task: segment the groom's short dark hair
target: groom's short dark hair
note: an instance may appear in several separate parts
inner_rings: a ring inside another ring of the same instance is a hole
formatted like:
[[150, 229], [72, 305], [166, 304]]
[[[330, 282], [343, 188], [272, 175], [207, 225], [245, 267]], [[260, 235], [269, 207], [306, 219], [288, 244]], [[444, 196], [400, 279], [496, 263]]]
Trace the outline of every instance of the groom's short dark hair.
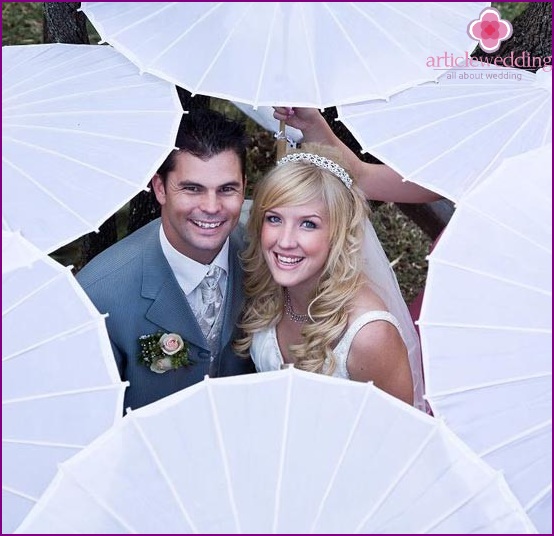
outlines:
[[[246, 165], [246, 150], [249, 140], [243, 123], [233, 120], [218, 112], [208, 109], [197, 109], [184, 114], [180, 124], [176, 139], [176, 146], [179, 151], [190, 153], [194, 156], [203, 160], [207, 160], [225, 151], [231, 150], [239, 157], [243, 178], [245, 177]], [[165, 183], [168, 173], [174, 170], [176, 149], [166, 159], [157, 172]]]

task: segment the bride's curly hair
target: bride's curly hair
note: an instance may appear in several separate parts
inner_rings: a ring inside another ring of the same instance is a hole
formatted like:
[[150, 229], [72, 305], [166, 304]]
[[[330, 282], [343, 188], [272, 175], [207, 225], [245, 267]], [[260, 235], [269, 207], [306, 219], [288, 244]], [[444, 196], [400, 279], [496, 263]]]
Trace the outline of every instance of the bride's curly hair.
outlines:
[[[245, 288], [246, 302], [239, 326], [242, 330], [242, 336], [234, 342], [235, 351], [243, 357], [248, 357], [253, 334], [278, 323], [283, 314], [284, 302], [283, 289], [274, 281], [263, 256], [260, 244], [262, 228], [266, 212], [278, 207], [294, 206], [323, 201], [329, 216], [330, 234], [330, 252], [308, 307], [308, 313], [313, 320], [302, 328], [303, 342], [290, 348], [296, 362], [296, 367], [308, 371], [332, 374], [337, 364], [332, 349], [346, 329], [354, 298], [366, 280], [363, 273], [361, 250], [365, 223], [369, 215], [366, 200], [357, 186], [353, 184], [350, 189], [332, 172], [305, 161], [285, 163], [274, 168], [257, 184], [247, 226], [249, 245], [241, 256], [245, 273]], [[329, 147], [304, 144], [302, 152], [308, 152], [329, 158], [344, 168], [337, 151]], [[328, 357], [328, 366], [323, 366]]]

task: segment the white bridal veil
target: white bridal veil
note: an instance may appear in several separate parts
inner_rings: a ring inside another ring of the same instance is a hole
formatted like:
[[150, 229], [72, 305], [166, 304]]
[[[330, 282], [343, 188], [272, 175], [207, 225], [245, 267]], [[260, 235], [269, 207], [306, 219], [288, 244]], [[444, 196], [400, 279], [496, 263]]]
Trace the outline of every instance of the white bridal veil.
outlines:
[[[423, 396], [424, 388], [422, 362], [419, 338], [405, 302], [401, 294], [396, 277], [391, 267], [387, 257], [369, 219], [367, 219], [364, 230], [364, 240], [362, 246], [363, 269], [371, 284], [372, 289], [377, 293], [384, 302], [389, 312], [395, 316], [400, 323], [401, 335], [407, 348], [412, 375], [414, 392], [414, 406], [426, 412], [426, 404]], [[351, 191], [353, 180], [346, 170], [335, 162], [314, 152], [295, 152], [287, 155], [278, 161], [276, 165], [282, 165], [288, 162], [307, 162], [330, 172], [334, 175]]]
[[390, 313], [396, 317], [400, 324], [402, 337], [407, 348], [412, 375], [414, 391], [414, 406], [421, 410], [426, 411], [426, 404], [423, 397], [424, 389], [420, 342], [413, 321], [400, 291], [397, 280], [371, 222], [368, 219], [365, 229], [364, 241], [362, 251], [364, 262], [364, 271], [370, 280], [373, 290], [381, 297]]

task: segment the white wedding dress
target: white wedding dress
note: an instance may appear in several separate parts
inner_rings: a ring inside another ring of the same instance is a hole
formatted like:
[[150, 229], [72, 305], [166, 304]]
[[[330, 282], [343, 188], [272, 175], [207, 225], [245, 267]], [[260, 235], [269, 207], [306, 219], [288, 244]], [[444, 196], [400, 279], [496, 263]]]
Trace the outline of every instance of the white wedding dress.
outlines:
[[[369, 311], [359, 316], [349, 327], [333, 351], [337, 362], [336, 367], [332, 375], [339, 378], [350, 379], [347, 369], [347, 360], [351, 344], [355, 336], [362, 327], [371, 322], [379, 320], [384, 320], [394, 325], [399, 331], [402, 337], [400, 325], [397, 319], [390, 313], [386, 311]], [[278, 370], [285, 363], [279, 347], [277, 339], [275, 325], [254, 334], [250, 350], [252, 359], [258, 372], [262, 372]], [[329, 364], [327, 359], [324, 365], [324, 372], [328, 370]]]
[[[352, 340], [361, 327], [369, 322], [377, 320], [385, 320], [396, 326], [407, 348], [412, 376], [414, 391], [414, 406], [422, 411], [427, 412], [427, 405], [424, 399], [424, 386], [420, 342], [408, 309], [400, 291], [397, 280], [371, 223], [368, 218], [365, 226], [362, 253], [364, 264], [364, 271], [372, 289], [383, 301], [388, 311], [373, 311], [362, 315], [354, 321], [334, 350], [338, 364], [332, 376], [349, 379], [346, 364], [349, 351]], [[250, 351], [258, 371], [278, 370], [284, 362], [278, 345], [275, 328], [271, 327], [254, 334]]]

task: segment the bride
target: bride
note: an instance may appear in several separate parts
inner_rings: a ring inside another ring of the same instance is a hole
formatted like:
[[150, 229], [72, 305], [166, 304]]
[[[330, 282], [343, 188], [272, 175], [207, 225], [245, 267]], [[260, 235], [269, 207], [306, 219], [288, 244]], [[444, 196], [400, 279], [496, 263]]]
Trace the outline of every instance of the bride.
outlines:
[[418, 338], [392, 270], [369, 221], [366, 201], [346, 170], [338, 163], [338, 153], [328, 147], [319, 146], [313, 151], [288, 154], [257, 186], [248, 224], [249, 246], [244, 254], [246, 304], [241, 321], [242, 336], [234, 344], [239, 355], [252, 357], [258, 371], [276, 370], [288, 362], [303, 370], [364, 382], [371, 381], [379, 388], [408, 403], [424, 410], [422, 373]]

